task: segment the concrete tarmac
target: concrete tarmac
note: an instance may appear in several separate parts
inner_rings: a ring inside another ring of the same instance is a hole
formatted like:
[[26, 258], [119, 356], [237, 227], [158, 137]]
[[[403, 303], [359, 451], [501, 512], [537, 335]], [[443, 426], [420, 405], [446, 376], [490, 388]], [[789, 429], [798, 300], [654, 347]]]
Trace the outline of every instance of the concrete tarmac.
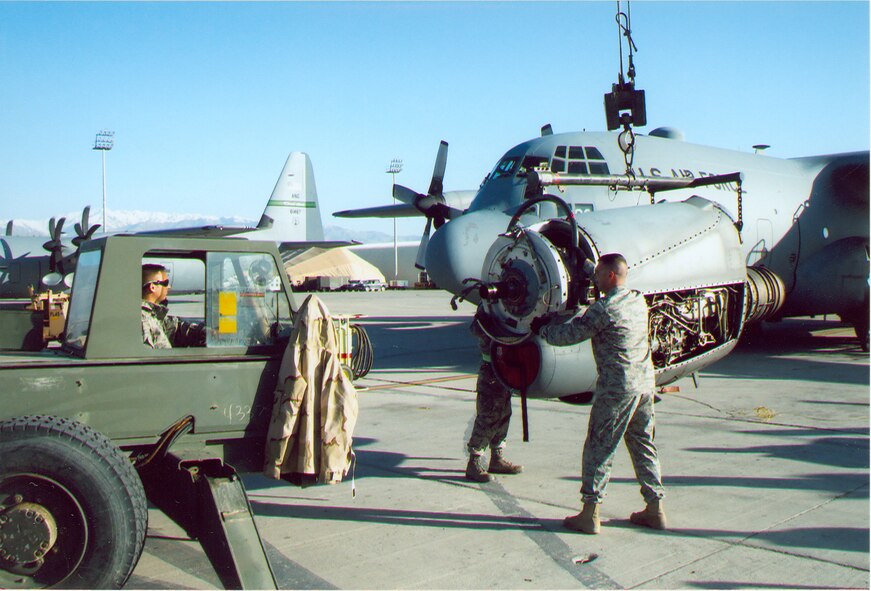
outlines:
[[[590, 408], [548, 400], [529, 400], [530, 443], [522, 443], [519, 402], [515, 400], [507, 457], [524, 465], [524, 473], [481, 485], [465, 481], [466, 445], [473, 419], [478, 350], [466, 328], [475, 309], [466, 302], [455, 313], [449, 306], [450, 294], [440, 291], [322, 294], [332, 314], [360, 314], [375, 346], [375, 364], [369, 375], [358, 381], [360, 412], [354, 435], [357, 460], [355, 476], [338, 485], [301, 487], [247, 473], [243, 479], [281, 589], [560, 589], [569, 588], [744, 589], [869, 589], [869, 354], [861, 352], [851, 329], [833, 321], [802, 319], [767, 325], [759, 338], [701, 372], [697, 390], [688, 378], [679, 382], [680, 392], [665, 394], [657, 405], [657, 441], [663, 470], [670, 530], [663, 532], [632, 526], [627, 516], [644, 507], [625, 448], [619, 449], [602, 511], [602, 534], [592, 537], [563, 529], [562, 518], [578, 512], [580, 456]], [[152, 508], [144, 554], [126, 588], [220, 589], [220, 582], [199, 547], [162, 514]]]

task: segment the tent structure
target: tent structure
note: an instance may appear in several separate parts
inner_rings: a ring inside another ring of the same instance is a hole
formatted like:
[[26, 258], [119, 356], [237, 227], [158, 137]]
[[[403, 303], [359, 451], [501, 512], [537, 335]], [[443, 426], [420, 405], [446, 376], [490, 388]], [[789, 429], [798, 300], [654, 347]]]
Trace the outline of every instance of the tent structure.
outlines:
[[347, 248], [341, 247], [329, 249], [310, 248], [294, 256], [285, 262], [285, 267], [292, 284], [299, 286], [309, 277], [343, 277], [362, 280], [375, 279], [383, 282], [385, 278], [378, 268], [362, 259]]

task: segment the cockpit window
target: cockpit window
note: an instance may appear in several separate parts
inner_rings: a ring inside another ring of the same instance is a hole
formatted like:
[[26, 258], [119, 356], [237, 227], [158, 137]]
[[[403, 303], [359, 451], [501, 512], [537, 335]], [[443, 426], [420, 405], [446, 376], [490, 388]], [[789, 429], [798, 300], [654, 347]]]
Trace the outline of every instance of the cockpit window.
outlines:
[[565, 173], [585, 175], [606, 175], [610, 174], [607, 163], [599, 150], [595, 147], [589, 146], [585, 147], [579, 146], [558, 146], [551, 161], [551, 171], [557, 173]]
[[512, 176], [514, 173], [518, 163], [519, 159], [518, 157], [508, 157], [500, 161], [490, 175], [491, 180], [496, 178]]

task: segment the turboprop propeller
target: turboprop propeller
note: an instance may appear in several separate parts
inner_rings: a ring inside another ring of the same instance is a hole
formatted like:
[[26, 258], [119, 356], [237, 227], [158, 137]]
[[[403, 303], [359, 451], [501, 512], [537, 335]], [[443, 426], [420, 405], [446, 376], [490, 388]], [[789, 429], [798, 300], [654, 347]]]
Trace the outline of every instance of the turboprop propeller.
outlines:
[[95, 233], [101, 226], [100, 224], [88, 225], [89, 219], [90, 206], [86, 206], [83, 210], [81, 222], [77, 222], [74, 226], [76, 233], [76, 237], [72, 239], [72, 243], [79, 249], [82, 243], [92, 238]]
[[444, 191], [444, 177], [446, 166], [448, 145], [447, 141], [441, 141], [438, 150], [430, 185], [426, 193], [420, 193], [402, 185], [394, 185], [393, 196], [399, 203], [388, 205], [334, 212], [335, 217], [350, 218], [375, 217], [410, 217], [422, 215], [428, 219], [419, 246], [415, 264], [418, 268], [423, 269], [426, 250], [433, 225], [437, 230], [448, 221], [461, 215], [470, 205], [476, 194], [476, 190]]
[[50, 253], [49, 262], [49, 268], [50, 272], [59, 272], [63, 275], [63, 260], [65, 256], [64, 250], [68, 248], [62, 241], [62, 237], [63, 227], [66, 220], [63, 216], [57, 221], [53, 216], [49, 221], [49, 234], [50, 240], [43, 244], [43, 248]]
[[43, 278], [42, 282], [49, 287], [54, 287], [66, 278], [65, 268], [70, 262], [74, 266], [81, 246], [84, 242], [91, 239], [101, 225], [95, 224], [89, 227], [89, 218], [90, 206], [86, 206], [83, 211], [81, 221], [74, 224], [76, 235], [71, 241], [76, 250], [69, 254], [70, 247], [63, 242], [62, 235], [66, 218], [62, 217], [57, 220], [53, 217], [49, 221], [49, 234], [50, 240], [43, 244], [43, 248], [49, 252], [49, 273]]
[[420, 242], [415, 264], [419, 269], [424, 269], [425, 254], [433, 224], [437, 230], [448, 220], [463, 212], [448, 205], [444, 195], [443, 184], [447, 158], [448, 143], [442, 139], [439, 146], [430, 185], [426, 194], [420, 193], [401, 185], [394, 185], [393, 192], [394, 198], [406, 204], [412, 205], [427, 218], [426, 224]]

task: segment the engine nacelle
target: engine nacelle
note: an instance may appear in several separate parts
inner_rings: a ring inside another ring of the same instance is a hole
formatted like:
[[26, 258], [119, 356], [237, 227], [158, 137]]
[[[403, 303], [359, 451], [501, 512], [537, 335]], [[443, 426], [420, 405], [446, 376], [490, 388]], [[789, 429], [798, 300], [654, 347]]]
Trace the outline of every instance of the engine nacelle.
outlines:
[[[519, 389], [525, 387], [529, 397], [556, 397], [594, 390], [596, 370], [589, 341], [568, 347], [553, 347], [529, 331], [532, 319], [550, 313], [567, 320], [582, 311], [598, 297], [592, 282], [592, 269], [601, 255], [619, 251], [629, 262], [629, 287], [644, 292], [650, 310], [649, 333], [658, 386], [669, 383], [721, 358], [735, 346], [744, 321], [746, 273], [740, 248], [740, 237], [732, 219], [718, 204], [696, 196], [682, 202], [631, 207], [584, 214], [577, 221], [577, 240], [573, 240], [574, 228], [569, 221], [557, 219], [514, 229], [500, 236], [490, 249], [484, 263], [480, 292], [487, 318], [481, 326], [496, 342], [493, 359], [496, 372], [507, 385]], [[514, 364], [528, 362], [536, 368], [518, 371]], [[538, 356], [530, 345], [537, 344]], [[522, 355], [510, 349], [522, 348]]]

